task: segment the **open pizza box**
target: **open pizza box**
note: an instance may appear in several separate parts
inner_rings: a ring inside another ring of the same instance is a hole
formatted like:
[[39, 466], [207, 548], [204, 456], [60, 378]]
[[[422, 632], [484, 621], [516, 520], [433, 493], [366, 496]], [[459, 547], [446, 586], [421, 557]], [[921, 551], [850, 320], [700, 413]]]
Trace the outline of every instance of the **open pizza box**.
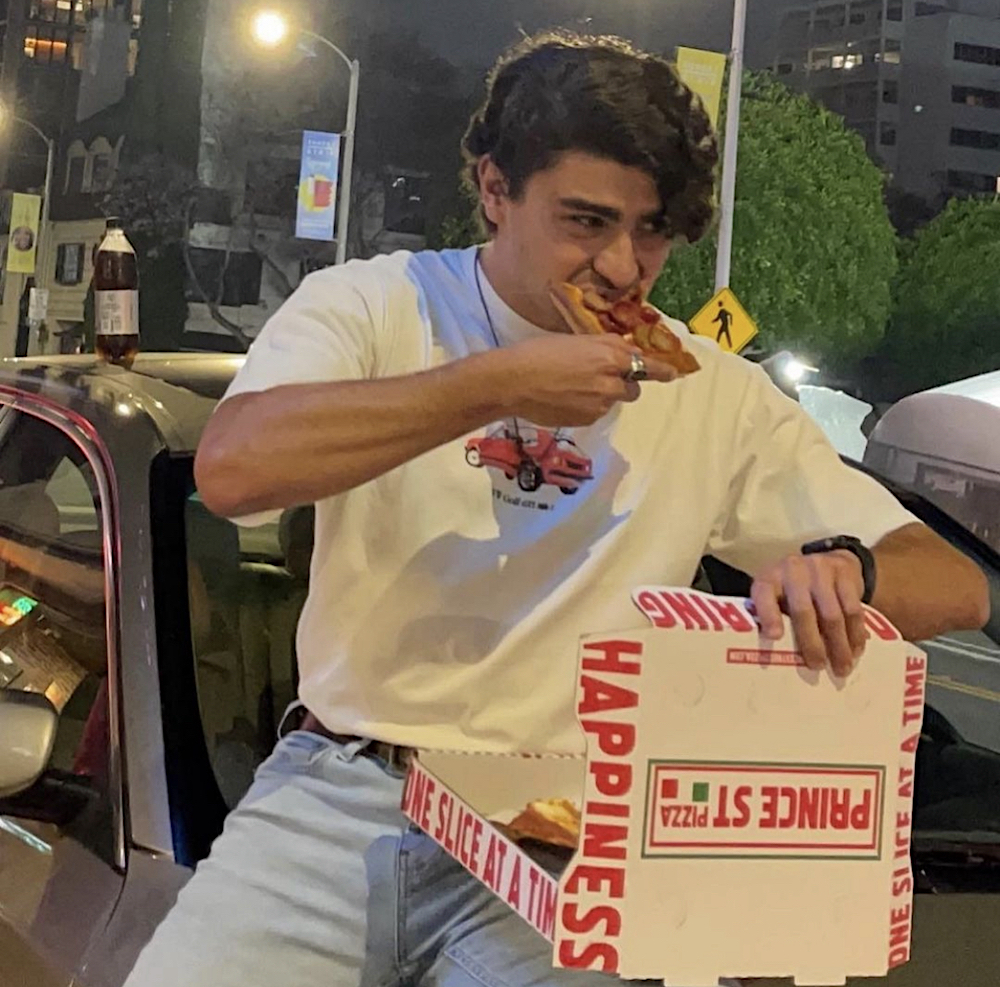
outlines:
[[[744, 600], [713, 597], [685, 589], [644, 587], [632, 595], [652, 627], [582, 638], [577, 689], [578, 713], [587, 742], [587, 758], [510, 756], [421, 751], [412, 764], [404, 792], [403, 812], [553, 944], [553, 966], [613, 972], [623, 979], [658, 979], [673, 987], [710, 987], [723, 977], [791, 977], [800, 985], [843, 985], [847, 976], [881, 976], [909, 959], [912, 894], [909, 847], [915, 753], [922, 721], [927, 658], [873, 609], [866, 613], [871, 639], [857, 669], [845, 680], [807, 669], [789, 635], [780, 642], [762, 642], [751, 608]], [[580, 846], [558, 878], [492, 824], [507, 823], [532, 801], [566, 797], [582, 809]]]

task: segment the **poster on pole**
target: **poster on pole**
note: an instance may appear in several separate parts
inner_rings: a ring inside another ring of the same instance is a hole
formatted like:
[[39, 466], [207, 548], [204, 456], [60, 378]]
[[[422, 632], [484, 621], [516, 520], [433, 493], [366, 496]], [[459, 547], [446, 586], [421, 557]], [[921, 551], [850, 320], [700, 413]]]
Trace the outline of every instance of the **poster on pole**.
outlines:
[[7, 270], [13, 273], [30, 274], [35, 273], [39, 228], [41, 197], [34, 195], [15, 193], [12, 197], [9, 242], [7, 257]]
[[332, 241], [334, 236], [341, 138], [340, 134], [312, 131], [303, 131], [296, 228], [296, 237], [311, 240]]
[[726, 68], [728, 60], [726, 54], [684, 47], [677, 47], [677, 70], [683, 82], [701, 98], [713, 127], [717, 127]]

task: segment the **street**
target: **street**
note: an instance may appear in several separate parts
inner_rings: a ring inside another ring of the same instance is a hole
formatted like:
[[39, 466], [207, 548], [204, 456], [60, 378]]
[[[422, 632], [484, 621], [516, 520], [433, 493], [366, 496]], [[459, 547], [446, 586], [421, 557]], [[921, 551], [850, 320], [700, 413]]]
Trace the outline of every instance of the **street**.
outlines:
[[956, 632], [923, 644], [929, 656], [928, 702], [947, 718], [967, 741], [1000, 752], [1000, 647], [992, 643], [984, 634], [976, 632]]

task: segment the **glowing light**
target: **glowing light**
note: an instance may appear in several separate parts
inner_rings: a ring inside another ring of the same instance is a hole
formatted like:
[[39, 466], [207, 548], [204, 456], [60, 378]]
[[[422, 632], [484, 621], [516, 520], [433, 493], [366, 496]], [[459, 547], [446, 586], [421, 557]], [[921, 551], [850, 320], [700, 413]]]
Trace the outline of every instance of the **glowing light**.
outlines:
[[279, 45], [287, 36], [289, 28], [287, 18], [274, 11], [262, 11], [253, 18], [253, 30], [254, 36], [259, 43], [272, 47]]

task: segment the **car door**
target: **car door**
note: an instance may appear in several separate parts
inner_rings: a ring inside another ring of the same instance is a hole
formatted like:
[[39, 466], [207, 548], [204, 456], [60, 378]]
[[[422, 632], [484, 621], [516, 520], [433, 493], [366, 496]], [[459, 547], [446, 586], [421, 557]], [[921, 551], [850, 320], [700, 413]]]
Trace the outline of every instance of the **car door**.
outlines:
[[110, 506], [100, 491], [107, 489], [100, 459], [87, 436], [64, 415], [24, 400], [17, 408], [0, 397], [0, 688], [44, 693], [60, 715], [50, 768], [30, 790], [0, 800], [0, 987], [53, 987], [71, 984], [85, 952], [104, 927], [122, 889], [126, 864], [118, 747], [112, 730], [116, 659], [109, 636], [115, 612], [108, 590], [113, 585]]
[[[911, 851], [914, 880], [911, 954], [908, 962], [892, 970], [884, 981], [848, 980], [853, 985], [883, 983], [890, 987], [995, 987], [1000, 981], [1000, 833], [1000, 555], [947, 514], [917, 494], [876, 476], [909, 510], [977, 564], [990, 580], [992, 619], [982, 631], [947, 633], [920, 644], [929, 657], [929, 670], [925, 714], [917, 757]], [[744, 595], [749, 589], [749, 577], [710, 558], [705, 560], [701, 586], [723, 594]], [[756, 987], [779, 987], [789, 980], [755, 980]], [[923, 573], [921, 577], [933, 583], [934, 573]]]

